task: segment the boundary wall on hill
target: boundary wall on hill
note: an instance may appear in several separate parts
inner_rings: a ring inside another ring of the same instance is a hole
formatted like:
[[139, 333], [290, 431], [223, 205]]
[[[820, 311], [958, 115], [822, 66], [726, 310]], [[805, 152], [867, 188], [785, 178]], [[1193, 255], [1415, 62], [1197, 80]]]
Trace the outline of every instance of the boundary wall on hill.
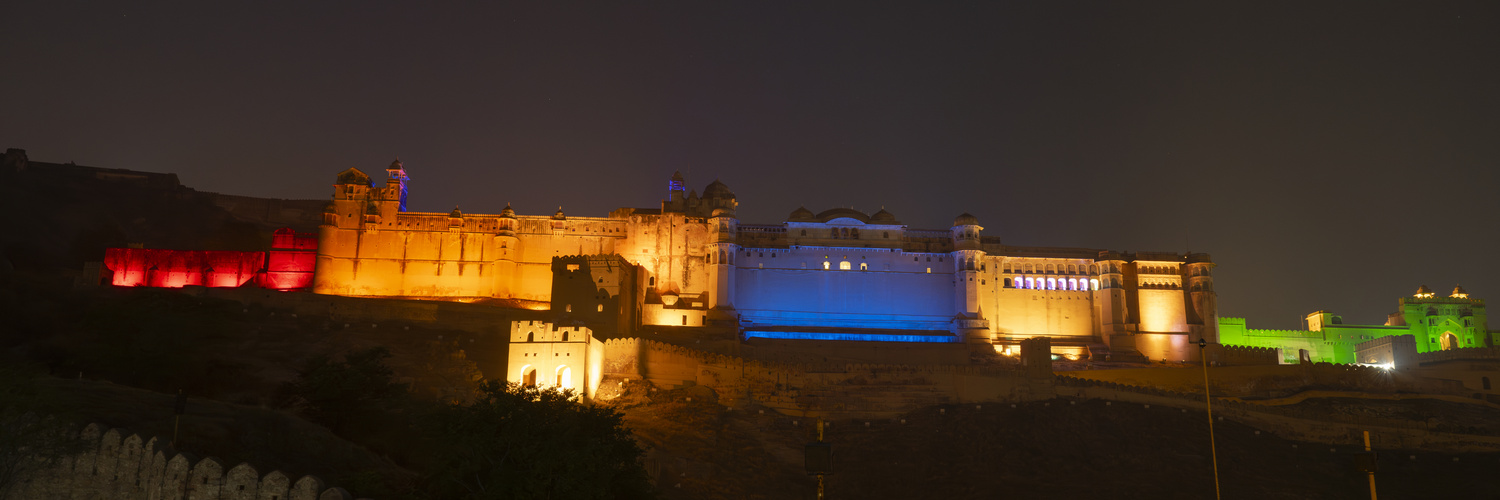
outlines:
[[1276, 365], [1282, 363], [1282, 354], [1280, 348], [1217, 344], [1206, 347], [1209, 363], [1218, 366]]
[[1500, 359], [1500, 349], [1485, 347], [1475, 347], [1415, 353], [1418, 364], [1457, 360], [1495, 360]]
[[5, 500], [45, 500], [68, 499], [118, 500], [349, 500], [353, 497], [342, 488], [332, 487], [316, 476], [306, 475], [294, 481], [281, 471], [272, 471], [263, 475], [253, 466], [243, 463], [227, 469], [218, 459], [210, 457], [201, 459], [174, 450], [155, 437], [145, 441], [138, 435], [91, 424], [82, 431], [81, 437], [92, 445], [88, 450], [39, 470], [22, 481]]
[[1050, 366], [1042, 376], [1030, 375], [1024, 366], [1015, 363], [982, 365], [944, 365], [773, 363], [711, 353], [643, 339], [627, 338], [604, 341], [605, 377], [646, 380], [655, 384], [676, 387], [704, 386], [713, 389], [725, 406], [762, 405], [786, 414], [860, 416], [888, 416], [935, 404], [998, 401], [1029, 401], [1053, 397]]
[[[1340, 445], [1362, 445], [1362, 431], [1370, 430], [1371, 446], [1377, 449], [1419, 449], [1448, 452], [1500, 452], [1500, 436], [1477, 429], [1446, 424], [1436, 419], [1417, 421], [1338, 414], [1325, 411], [1260, 404], [1232, 399], [1213, 398], [1212, 407], [1216, 420], [1227, 418], [1269, 432], [1286, 439]], [[1206, 408], [1203, 393], [1188, 393], [1059, 375], [1055, 387], [1059, 397], [1092, 398], [1197, 411]]]

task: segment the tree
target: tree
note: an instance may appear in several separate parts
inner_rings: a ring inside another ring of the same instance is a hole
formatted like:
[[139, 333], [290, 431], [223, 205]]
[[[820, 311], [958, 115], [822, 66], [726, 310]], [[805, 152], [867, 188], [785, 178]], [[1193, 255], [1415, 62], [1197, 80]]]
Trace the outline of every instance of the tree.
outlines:
[[612, 409], [583, 403], [572, 391], [547, 390], [489, 380], [473, 403], [444, 405], [423, 418], [420, 425], [428, 440], [427, 489], [437, 498], [502, 499], [523, 498], [580, 499], [619, 498], [651, 498], [651, 490], [641, 459], [642, 451], [623, 424], [622, 414]]
[[383, 362], [392, 356], [386, 348], [377, 346], [366, 350], [347, 353], [341, 361], [328, 356], [319, 356], [311, 359], [299, 373], [299, 379], [288, 384], [285, 389], [291, 404], [309, 419], [344, 435], [368, 432], [370, 426], [405, 407], [409, 401], [408, 385], [393, 382], [393, 371]]

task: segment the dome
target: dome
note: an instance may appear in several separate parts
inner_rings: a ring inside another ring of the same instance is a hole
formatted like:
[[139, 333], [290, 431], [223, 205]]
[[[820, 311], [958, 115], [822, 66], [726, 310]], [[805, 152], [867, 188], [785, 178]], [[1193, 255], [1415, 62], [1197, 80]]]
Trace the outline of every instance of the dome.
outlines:
[[552, 218], [560, 220], [565, 219], [565, 216], [561, 206], [560, 205], [555, 213]]
[[449, 217], [452, 218], [462, 218], [463, 214], [456, 205], [455, 208], [450, 212]]
[[953, 226], [978, 225], [978, 221], [976, 217], [968, 213], [964, 213], [955, 218]]
[[805, 221], [814, 219], [814, 214], [809, 210], [804, 207], [800, 207], [789, 215], [788, 220], [793, 221]]
[[511, 207], [510, 203], [506, 203], [508, 204], [502, 209], [501, 213], [501, 217], [515, 218], [515, 212]]
[[735, 198], [735, 196], [726, 185], [716, 179], [704, 189], [703, 196], [705, 198]]
[[398, 159], [394, 160], [387, 168], [387, 170], [404, 170], [403, 163]]
[[1420, 298], [1431, 297], [1433, 294], [1429, 288], [1425, 285], [1421, 285], [1414, 296], [1415, 297]]
[[1454, 289], [1450, 295], [1451, 298], [1468, 298], [1468, 293], [1460, 285], [1456, 285]]
[[882, 208], [870, 217], [872, 222], [881, 223], [895, 223], [897, 222], [894, 215]]

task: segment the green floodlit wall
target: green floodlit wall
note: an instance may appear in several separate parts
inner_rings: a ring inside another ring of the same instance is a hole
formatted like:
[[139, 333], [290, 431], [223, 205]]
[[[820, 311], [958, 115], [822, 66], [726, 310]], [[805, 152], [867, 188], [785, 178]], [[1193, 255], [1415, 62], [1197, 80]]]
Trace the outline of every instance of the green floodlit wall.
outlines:
[[1228, 345], [1238, 345], [1282, 349], [1283, 363], [1297, 363], [1299, 350], [1307, 350], [1311, 360], [1315, 362], [1351, 363], [1355, 360], [1353, 345], [1371, 339], [1354, 339], [1355, 333], [1341, 333], [1333, 338], [1326, 338], [1324, 331], [1248, 329], [1244, 318], [1234, 318], [1222, 317], [1220, 321], [1220, 343]]
[[1220, 342], [1224, 344], [1282, 349], [1284, 363], [1297, 363], [1299, 350], [1306, 349], [1312, 362], [1356, 363], [1355, 344], [1387, 336], [1411, 334], [1416, 338], [1417, 350], [1422, 353], [1445, 349], [1443, 338], [1451, 334], [1450, 342], [1456, 342], [1455, 348], [1486, 347], [1500, 344], [1500, 332], [1488, 331], [1483, 301], [1478, 299], [1408, 297], [1401, 299], [1399, 314], [1406, 324], [1397, 326], [1324, 324], [1320, 331], [1249, 329], [1245, 318], [1222, 317], [1219, 322]]

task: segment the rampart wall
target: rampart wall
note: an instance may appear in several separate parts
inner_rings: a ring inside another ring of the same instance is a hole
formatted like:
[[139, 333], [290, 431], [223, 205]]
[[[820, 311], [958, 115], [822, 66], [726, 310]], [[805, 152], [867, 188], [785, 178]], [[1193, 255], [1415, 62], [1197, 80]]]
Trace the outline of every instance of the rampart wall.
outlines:
[[[1363, 431], [1370, 431], [1372, 447], [1378, 449], [1424, 450], [1467, 453], [1500, 451], [1500, 435], [1483, 429], [1452, 425], [1433, 419], [1422, 421], [1382, 418], [1331, 412], [1322, 409], [1266, 405], [1231, 399], [1214, 398], [1212, 402], [1212, 411], [1217, 420], [1229, 419], [1267, 431], [1286, 439], [1341, 445], [1363, 445]], [[1184, 393], [1104, 381], [1058, 376], [1055, 387], [1057, 396], [1106, 399], [1125, 403], [1151, 405], [1188, 410], [1203, 410], [1206, 403], [1202, 394]]]
[[1476, 347], [1423, 352], [1416, 353], [1416, 359], [1418, 363], [1432, 363], [1457, 360], [1493, 360], [1500, 359], [1500, 349], [1484, 347]]
[[605, 377], [647, 380], [655, 384], [676, 387], [704, 386], [712, 389], [726, 406], [762, 405], [782, 413], [795, 415], [892, 416], [920, 407], [936, 404], [994, 401], [1025, 401], [1053, 397], [1050, 369], [1041, 377], [1029, 375], [1019, 364], [961, 365], [922, 365], [835, 363], [771, 363], [705, 352], [647, 340], [628, 338], [605, 341]]
[[1282, 358], [1281, 349], [1272, 347], [1262, 347], [1220, 344], [1206, 348], [1209, 362], [1218, 366], [1276, 365], [1281, 363]]
[[42, 468], [19, 484], [6, 500], [94, 499], [98, 500], [131, 499], [170, 500], [348, 500], [353, 497], [342, 488], [332, 487], [316, 476], [306, 475], [294, 481], [283, 472], [274, 470], [263, 475], [253, 466], [243, 463], [227, 469], [218, 459], [210, 457], [200, 459], [174, 450], [155, 437], [148, 439], [117, 429], [105, 430], [96, 423], [82, 430], [82, 438], [91, 445], [85, 452]]

